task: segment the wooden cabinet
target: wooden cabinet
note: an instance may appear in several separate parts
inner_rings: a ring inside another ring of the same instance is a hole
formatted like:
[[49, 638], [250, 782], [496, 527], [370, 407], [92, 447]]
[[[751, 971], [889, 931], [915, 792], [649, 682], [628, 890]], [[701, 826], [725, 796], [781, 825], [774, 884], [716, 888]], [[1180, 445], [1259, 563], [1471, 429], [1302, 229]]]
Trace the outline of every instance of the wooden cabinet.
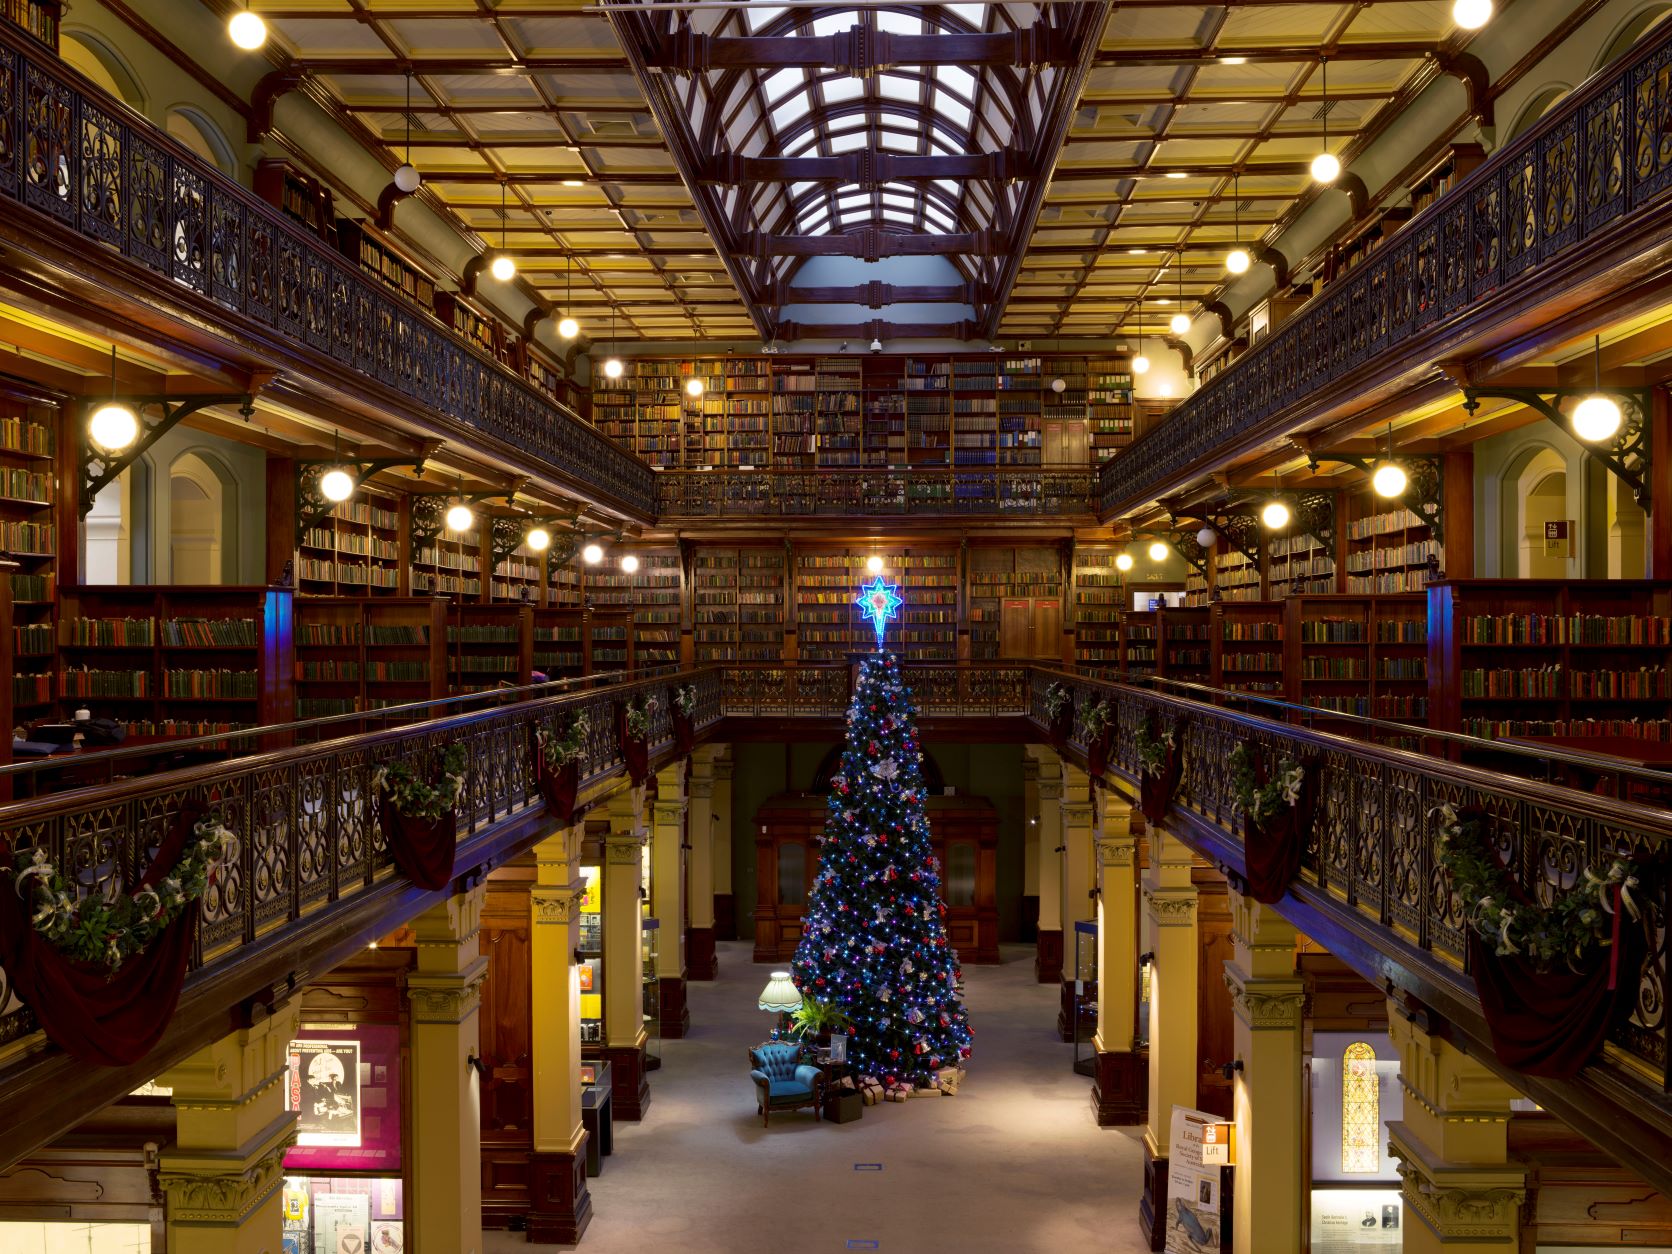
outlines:
[[[825, 828], [827, 797], [808, 793], [783, 793], [767, 799], [756, 813], [757, 895], [754, 962], [780, 962], [792, 959], [802, 934], [804, 914], [818, 868], [818, 842]], [[966, 965], [998, 963], [996, 888], [997, 812], [984, 797], [929, 797], [926, 803], [934, 855], [939, 860], [948, 939]]]

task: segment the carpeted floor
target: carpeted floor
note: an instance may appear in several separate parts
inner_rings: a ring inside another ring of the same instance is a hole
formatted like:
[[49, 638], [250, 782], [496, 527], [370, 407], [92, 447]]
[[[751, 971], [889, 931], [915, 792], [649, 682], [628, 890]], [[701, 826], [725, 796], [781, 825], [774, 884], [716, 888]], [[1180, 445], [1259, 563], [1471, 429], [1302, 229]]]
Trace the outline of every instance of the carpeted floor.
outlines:
[[[595, 1254], [775, 1254], [863, 1249], [908, 1254], [976, 1254], [987, 1251], [1118, 1254], [1141, 1250], [1135, 1211], [1142, 1178], [1141, 1129], [1097, 1129], [1090, 1110], [1090, 1081], [1071, 1072], [1072, 1049], [1055, 1038], [1056, 989], [1032, 982], [1032, 948], [1006, 947], [1002, 967], [966, 967], [966, 991], [976, 1036], [971, 1069], [959, 1095], [865, 1108], [863, 1119], [841, 1126], [814, 1121], [810, 1111], [776, 1116], [766, 1129], [757, 1114], [744, 1050], [763, 1038], [770, 1017], [754, 1007], [770, 968], [751, 964], [746, 943], [721, 945], [721, 979], [690, 985], [691, 1035], [662, 1045], [664, 1064], [651, 1076], [652, 1102], [642, 1124], [616, 1124], [615, 1152], [590, 1184], [596, 1213], [580, 1247]], [[486, 1254], [529, 1248], [521, 1233], [489, 1233]], [[882, 1163], [882, 1171], [855, 1171], [855, 1163]]]

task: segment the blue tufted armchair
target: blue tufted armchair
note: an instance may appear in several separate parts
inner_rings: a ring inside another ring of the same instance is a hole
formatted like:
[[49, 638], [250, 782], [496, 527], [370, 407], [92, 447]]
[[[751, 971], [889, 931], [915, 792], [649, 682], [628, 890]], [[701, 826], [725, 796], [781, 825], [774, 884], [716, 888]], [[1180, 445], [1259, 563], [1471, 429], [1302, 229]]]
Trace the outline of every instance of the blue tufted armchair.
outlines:
[[771, 1110], [792, 1110], [811, 1105], [818, 1120], [822, 1104], [823, 1074], [817, 1067], [801, 1062], [801, 1049], [791, 1044], [774, 1042], [751, 1048], [748, 1052], [752, 1067], [751, 1077], [757, 1088], [759, 1109], [765, 1126], [769, 1126]]

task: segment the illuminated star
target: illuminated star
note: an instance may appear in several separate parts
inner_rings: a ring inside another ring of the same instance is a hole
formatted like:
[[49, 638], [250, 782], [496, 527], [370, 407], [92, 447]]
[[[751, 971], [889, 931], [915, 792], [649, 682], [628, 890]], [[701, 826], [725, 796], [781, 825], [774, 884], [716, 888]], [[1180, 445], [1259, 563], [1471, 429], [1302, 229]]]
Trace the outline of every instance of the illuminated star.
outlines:
[[871, 621], [877, 640], [877, 647], [881, 649], [889, 620], [898, 617], [900, 607], [903, 602], [898, 585], [887, 585], [879, 575], [868, 585], [863, 585], [854, 602]]

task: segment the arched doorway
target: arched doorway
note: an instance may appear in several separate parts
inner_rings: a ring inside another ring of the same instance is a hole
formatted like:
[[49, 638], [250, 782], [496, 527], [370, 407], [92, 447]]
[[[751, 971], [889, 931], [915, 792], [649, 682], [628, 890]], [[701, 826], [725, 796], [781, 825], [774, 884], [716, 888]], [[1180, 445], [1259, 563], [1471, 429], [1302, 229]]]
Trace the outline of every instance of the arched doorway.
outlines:
[[178, 455], [169, 467], [169, 583], [211, 586], [228, 582], [227, 568], [234, 549], [228, 521], [236, 516], [237, 481], [228, 473], [197, 452]]
[[1547, 552], [1546, 523], [1569, 519], [1567, 462], [1558, 451], [1546, 446], [1531, 455], [1514, 476], [1512, 493], [1505, 494], [1512, 500], [1517, 518], [1513, 533], [1517, 541], [1516, 571], [1519, 578], [1558, 579], [1569, 576], [1570, 567], [1565, 548], [1561, 553]]

